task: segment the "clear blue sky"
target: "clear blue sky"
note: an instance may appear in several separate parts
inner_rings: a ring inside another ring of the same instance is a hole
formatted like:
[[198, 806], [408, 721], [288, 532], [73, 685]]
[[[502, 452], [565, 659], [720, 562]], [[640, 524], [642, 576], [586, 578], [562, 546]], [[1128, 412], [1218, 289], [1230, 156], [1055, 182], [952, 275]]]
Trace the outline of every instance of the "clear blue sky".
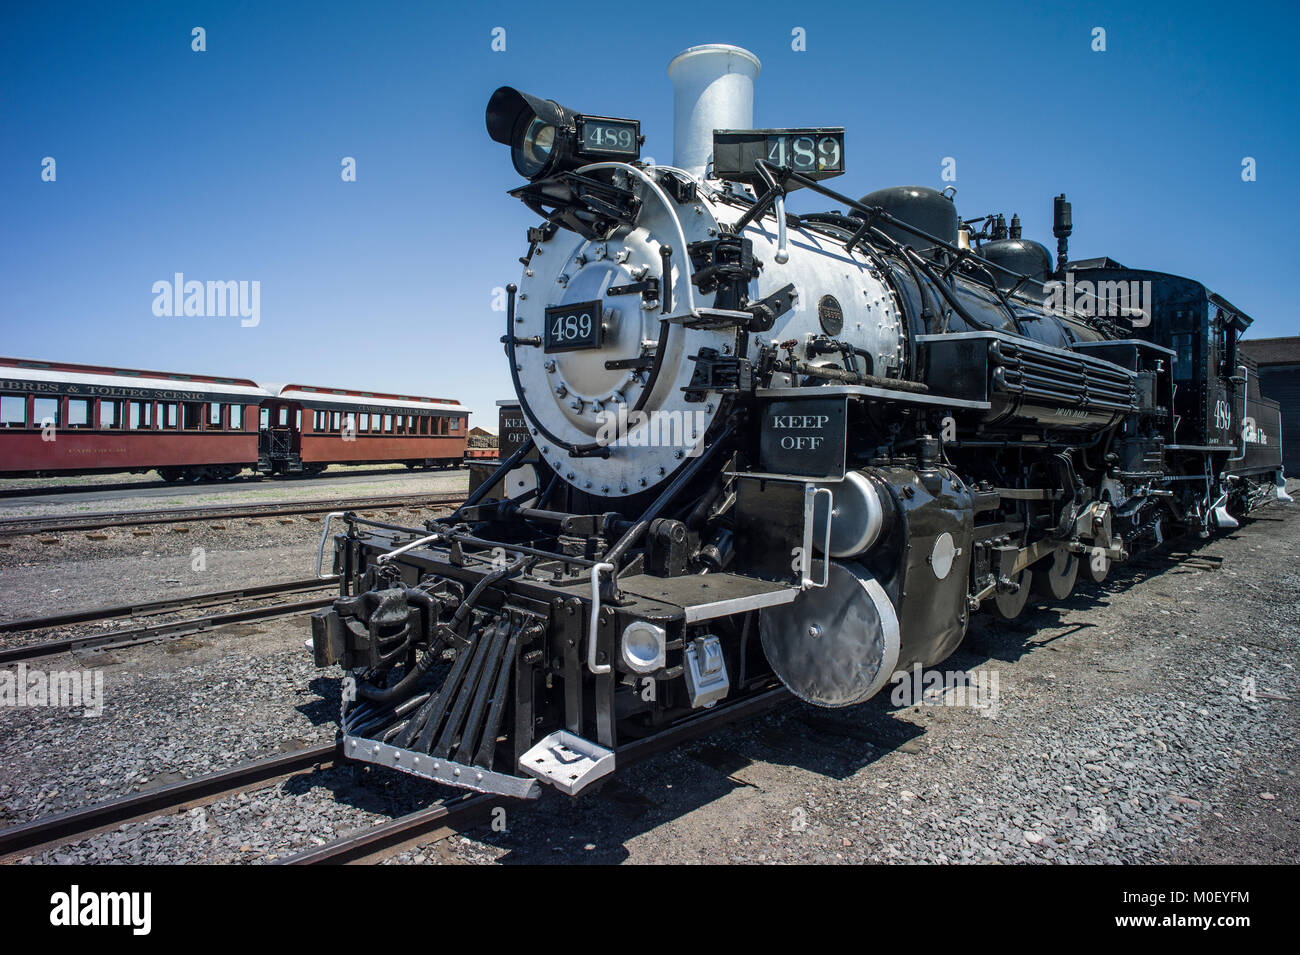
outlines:
[[[670, 58], [686, 46], [707, 42], [743, 44], [764, 61], [755, 99], [759, 126], [844, 125], [849, 172], [832, 185], [854, 195], [896, 183], [939, 185], [942, 157], [957, 159], [958, 207], [964, 216], [1020, 212], [1028, 235], [1050, 244], [1051, 196], [1064, 190], [1074, 203], [1074, 253], [1197, 277], [1255, 317], [1254, 337], [1297, 334], [1295, 257], [1299, 251], [1296, 4], [1052, 4], [748, 3], [744, 13], [713, 22], [700, 2], [614, 5], [589, 18], [590, 4], [315, 3], [7, 3], [0, 15], [0, 354], [456, 397], [494, 425], [494, 400], [510, 394], [491, 289], [517, 279], [529, 213], [503, 192], [519, 184], [506, 151], [484, 133], [483, 108], [496, 85], [512, 84], [584, 111], [641, 118], [648, 156], [671, 159]], [[177, 271], [189, 279], [261, 281], [261, 324], [250, 329], [229, 318], [158, 318], [151, 287]], [[358, 181], [341, 182], [340, 161], [355, 156]], [[506, 28], [506, 53], [491, 52], [491, 30]], [[194, 26], [206, 29], [206, 53], [190, 50]], [[1105, 28], [1107, 52], [1092, 52], [1092, 29]], [[40, 180], [45, 156], [56, 159], [57, 181]], [[1241, 161], [1257, 161], [1257, 182], [1242, 182]], [[790, 49], [794, 27], [806, 30], [807, 52]], [[795, 211], [827, 203], [800, 196]]]

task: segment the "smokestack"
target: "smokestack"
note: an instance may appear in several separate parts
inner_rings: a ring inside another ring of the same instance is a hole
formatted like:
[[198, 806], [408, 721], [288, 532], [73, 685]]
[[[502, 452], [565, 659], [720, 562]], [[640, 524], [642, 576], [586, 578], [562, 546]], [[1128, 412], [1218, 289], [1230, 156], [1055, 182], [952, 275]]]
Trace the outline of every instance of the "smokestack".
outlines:
[[749, 51], [729, 44], [706, 44], [689, 48], [675, 57], [669, 65], [669, 75], [674, 87], [674, 140], [673, 165], [701, 178], [712, 157], [713, 129], [753, 129], [753, 84], [762, 67], [759, 59]]

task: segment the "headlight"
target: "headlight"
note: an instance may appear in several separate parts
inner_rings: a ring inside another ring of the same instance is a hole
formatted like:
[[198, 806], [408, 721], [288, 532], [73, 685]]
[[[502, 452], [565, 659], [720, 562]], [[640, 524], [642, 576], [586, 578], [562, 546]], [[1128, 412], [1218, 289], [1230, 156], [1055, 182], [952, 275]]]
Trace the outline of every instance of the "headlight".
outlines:
[[513, 163], [519, 174], [530, 180], [536, 180], [598, 161], [634, 162], [638, 159], [641, 141], [639, 120], [577, 114], [552, 100], [538, 98], [509, 87], [501, 87], [494, 92], [487, 107], [485, 118], [488, 132], [493, 140], [511, 147]]
[[556, 127], [534, 116], [528, 124], [527, 129], [518, 137], [512, 148], [512, 156], [515, 168], [523, 177], [532, 179], [542, 172], [550, 160], [554, 150], [556, 135]]
[[636, 673], [649, 673], [661, 669], [665, 663], [666, 630], [645, 621], [634, 621], [625, 628], [622, 635], [621, 652], [623, 662], [627, 668]]

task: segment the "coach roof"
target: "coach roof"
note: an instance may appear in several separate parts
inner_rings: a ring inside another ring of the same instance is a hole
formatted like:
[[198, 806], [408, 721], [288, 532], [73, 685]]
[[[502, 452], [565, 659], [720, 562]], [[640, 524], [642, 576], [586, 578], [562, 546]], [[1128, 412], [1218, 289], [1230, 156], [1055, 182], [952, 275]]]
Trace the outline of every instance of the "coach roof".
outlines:
[[[0, 357], [0, 377], [8, 380], [7, 390], [40, 390], [55, 394], [82, 395], [88, 397], [131, 397], [130, 392], [141, 392], [143, 397], [159, 397], [159, 392], [169, 397], [172, 392], [180, 393], [177, 397], [214, 397], [226, 399], [243, 398], [252, 403], [271, 397], [270, 393], [250, 380], [115, 368], [100, 366], [38, 361]], [[22, 383], [50, 386], [48, 388], [28, 389]]]
[[441, 413], [468, 414], [467, 409], [455, 400], [440, 399], [323, 389], [289, 383], [280, 389], [278, 397], [284, 400], [298, 402], [308, 407], [344, 410], [355, 408], [370, 410], [374, 409], [431, 413]]

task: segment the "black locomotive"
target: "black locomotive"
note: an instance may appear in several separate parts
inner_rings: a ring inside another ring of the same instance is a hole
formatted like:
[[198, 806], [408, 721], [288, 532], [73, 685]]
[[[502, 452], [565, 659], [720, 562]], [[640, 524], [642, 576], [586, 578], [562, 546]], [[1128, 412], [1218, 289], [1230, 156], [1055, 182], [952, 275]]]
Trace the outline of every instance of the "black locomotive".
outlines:
[[[1054, 600], [1170, 533], [1212, 534], [1283, 491], [1277, 405], [1263, 398], [1236, 342], [1252, 320], [1196, 281], [1099, 260], [1069, 261], [1070, 204], [1056, 198], [1057, 259], [999, 214], [963, 221], [950, 195], [919, 187], [887, 189], [854, 200], [823, 185], [846, 170], [842, 128], [752, 129], [747, 114], [757, 59], [736, 47], [708, 46], [685, 51], [671, 68], [678, 95], [677, 161], [670, 168], [641, 161], [639, 122], [585, 114], [503, 87], [490, 98], [486, 124], [528, 182], [511, 193], [537, 212], [519, 285], [511, 285], [503, 345], [517, 396], [502, 408], [502, 445], [514, 450], [454, 514], [411, 529], [343, 515], [347, 528], [332, 539], [343, 595], [312, 619], [316, 663], [345, 668], [344, 753], [453, 786], [528, 798], [545, 783], [575, 794], [612, 770], [637, 743], [700, 716], [734, 712], [781, 687], [814, 704], [842, 707], [871, 698], [900, 670], [939, 663], [959, 645], [976, 610], [1015, 618], [1033, 591]], [[796, 188], [829, 198], [836, 211], [791, 215], [784, 200]]]

